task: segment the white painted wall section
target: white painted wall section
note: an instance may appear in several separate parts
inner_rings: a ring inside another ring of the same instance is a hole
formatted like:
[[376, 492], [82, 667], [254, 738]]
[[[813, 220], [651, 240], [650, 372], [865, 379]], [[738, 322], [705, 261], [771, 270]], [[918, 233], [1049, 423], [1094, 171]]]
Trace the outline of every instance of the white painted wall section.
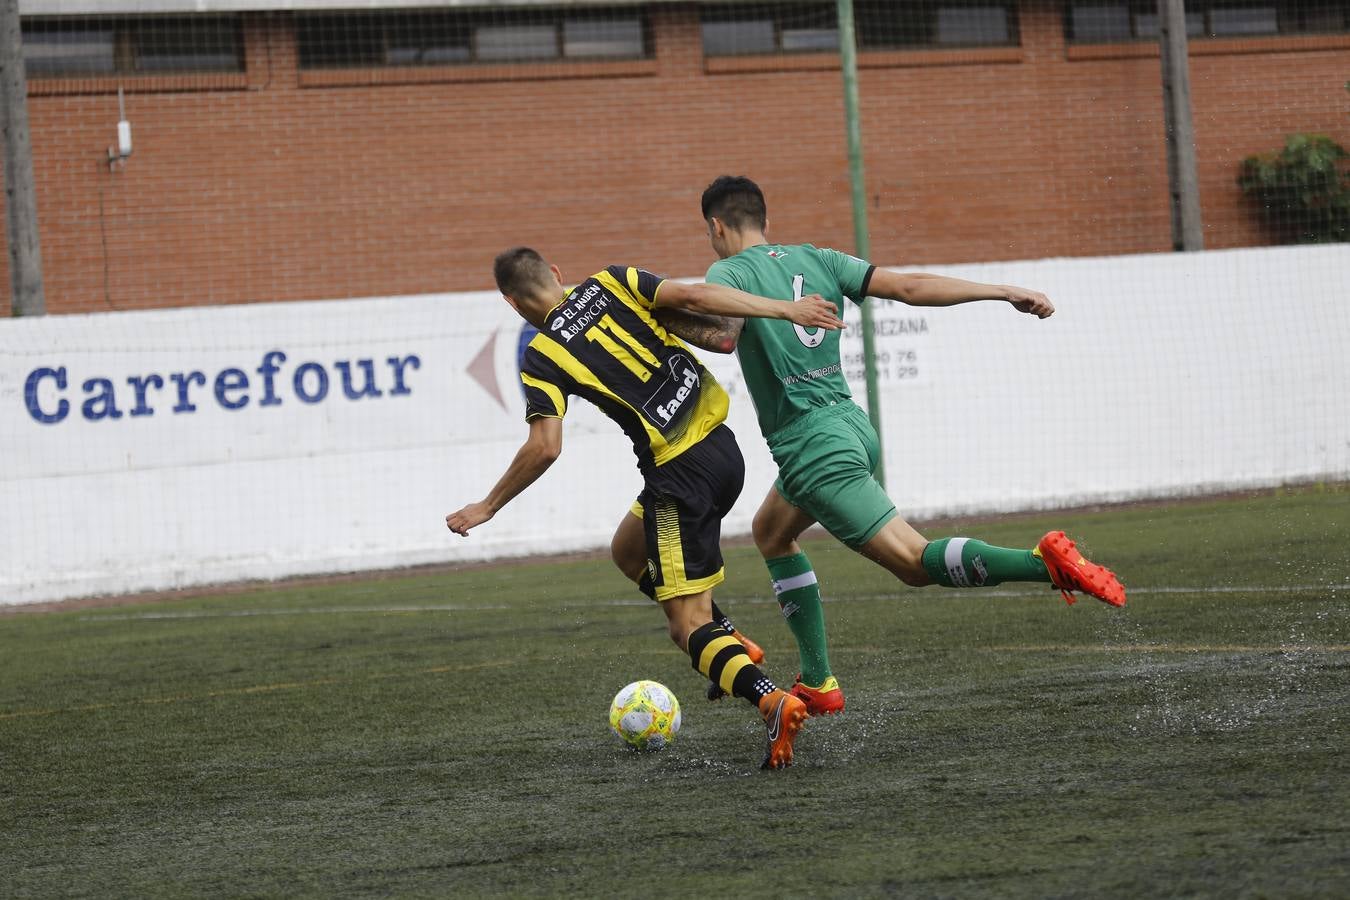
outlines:
[[[527, 433], [515, 368], [521, 322], [494, 292], [2, 320], [0, 331], [0, 603], [10, 604], [253, 579], [568, 551], [604, 546], [641, 485], [630, 446], [615, 426], [583, 402], [568, 412], [563, 456], [541, 481], [465, 540], [445, 531], [445, 514], [484, 495]], [[942, 266], [941, 273], [1043, 289], [1059, 307], [1045, 322], [993, 302], [930, 311], [876, 302], [887, 487], [906, 516], [1035, 509], [1350, 476], [1350, 246], [1331, 246]], [[733, 357], [699, 354], [732, 395], [732, 421], [749, 466], [745, 492], [726, 524], [728, 534], [743, 533], [774, 475]], [[857, 310], [850, 310], [845, 360], [859, 401], [864, 402]]]

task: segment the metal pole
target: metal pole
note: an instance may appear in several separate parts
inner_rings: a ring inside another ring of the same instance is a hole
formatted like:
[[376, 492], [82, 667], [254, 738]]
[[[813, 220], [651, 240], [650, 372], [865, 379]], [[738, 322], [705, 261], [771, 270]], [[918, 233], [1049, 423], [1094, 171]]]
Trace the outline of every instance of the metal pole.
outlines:
[[1203, 249], [1203, 237], [1189, 80], [1187, 27], [1183, 0], [1160, 0], [1160, 42], [1173, 245], [1177, 251], [1194, 251]]
[[[870, 247], [860, 126], [854, 15], [852, 0], [837, 0], [838, 33], [845, 104], [846, 127], [854, 229], [855, 255], [870, 262]], [[875, 359], [875, 341], [871, 305], [865, 301], [861, 305], [863, 345], [868, 415], [880, 442], [882, 431]], [[885, 487], [884, 462], [879, 462], [874, 474], [880, 484]], [[884, 441], [880, 458], [884, 461]]]
[[0, 127], [4, 134], [4, 174], [13, 316], [44, 315], [45, 307], [31, 143], [26, 101], [27, 94], [18, 0], [0, 0]]

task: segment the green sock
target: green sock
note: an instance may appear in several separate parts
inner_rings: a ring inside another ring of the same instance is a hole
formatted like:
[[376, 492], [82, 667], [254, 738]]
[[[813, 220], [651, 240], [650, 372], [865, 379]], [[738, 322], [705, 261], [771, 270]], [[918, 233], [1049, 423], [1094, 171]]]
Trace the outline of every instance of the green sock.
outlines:
[[1050, 576], [1043, 561], [1031, 551], [998, 547], [977, 540], [957, 537], [929, 542], [922, 554], [923, 566], [934, 583], [948, 587], [979, 587], [996, 585], [1006, 581], [1051, 582]]
[[817, 578], [805, 553], [766, 560], [776, 596], [787, 623], [798, 645], [802, 681], [811, 688], [821, 685], [831, 674], [828, 657], [824, 617]]

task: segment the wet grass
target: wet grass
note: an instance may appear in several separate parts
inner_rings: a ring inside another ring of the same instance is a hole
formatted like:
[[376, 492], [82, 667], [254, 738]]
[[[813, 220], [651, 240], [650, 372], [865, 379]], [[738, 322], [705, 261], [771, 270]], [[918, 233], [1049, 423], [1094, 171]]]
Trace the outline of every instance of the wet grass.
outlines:
[[[1088, 600], [1067, 608], [1052, 591], [1017, 585], [982, 593], [899, 587], [851, 553], [823, 540], [808, 544], [827, 596], [834, 664], [849, 697], [844, 715], [807, 723], [792, 770], [760, 773], [761, 726], [747, 703], [705, 704], [698, 677], [664, 637], [663, 619], [599, 559], [319, 585], [301, 585], [162, 603], [0, 617], [0, 896], [708, 896], [730, 891], [756, 896], [1344, 896], [1350, 883], [1350, 549], [1350, 494], [1340, 488], [997, 521], [937, 523], [926, 534], [960, 533], [1022, 546], [1061, 525], [1127, 580], [1131, 604], [1119, 611]], [[635, 677], [661, 679], [684, 700], [685, 727], [672, 749], [649, 756], [622, 752], [604, 731], [609, 696]], [[752, 548], [732, 548], [723, 605], [769, 652], [769, 673], [790, 682], [796, 659]]]

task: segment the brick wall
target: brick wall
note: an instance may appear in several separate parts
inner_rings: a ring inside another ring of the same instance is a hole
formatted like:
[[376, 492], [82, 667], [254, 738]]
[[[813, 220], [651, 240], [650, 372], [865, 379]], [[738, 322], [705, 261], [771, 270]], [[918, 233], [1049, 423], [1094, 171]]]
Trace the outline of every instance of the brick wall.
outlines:
[[[29, 98], [48, 311], [53, 313], [402, 294], [491, 288], [491, 257], [511, 243], [534, 244], [574, 279], [612, 262], [640, 264], [671, 275], [699, 275], [712, 260], [697, 209], [700, 191], [717, 173], [748, 174], [762, 184], [769, 200], [771, 237], [853, 247], [840, 80], [835, 57], [702, 59], [696, 7], [660, 6], [653, 11], [655, 59], [633, 62], [554, 64], [454, 70], [298, 71], [292, 20], [285, 14], [252, 14], [246, 20], [246, 73], [123, 81], [136, 153], [115, 172], [105, 162], [117, 118], [116, 82], [32, 82]], [[1158, 52], [1145, 45], [1065, 46], [1059, 3], [1023, 0], [1020, 49], [861, 53], [860, 91], [873, 260], [894, 265], [1165, 251], [1171, 247]], [[1263, 242], [1233, 180], [1242, 157], [1279, 146], [1290, 131], [1321, 131], [1350, 146], [1346, 75], [1350, 67], [1350, 35], [1192, 42], [1191, 73], [1206, 247], [1219, 249]]]

